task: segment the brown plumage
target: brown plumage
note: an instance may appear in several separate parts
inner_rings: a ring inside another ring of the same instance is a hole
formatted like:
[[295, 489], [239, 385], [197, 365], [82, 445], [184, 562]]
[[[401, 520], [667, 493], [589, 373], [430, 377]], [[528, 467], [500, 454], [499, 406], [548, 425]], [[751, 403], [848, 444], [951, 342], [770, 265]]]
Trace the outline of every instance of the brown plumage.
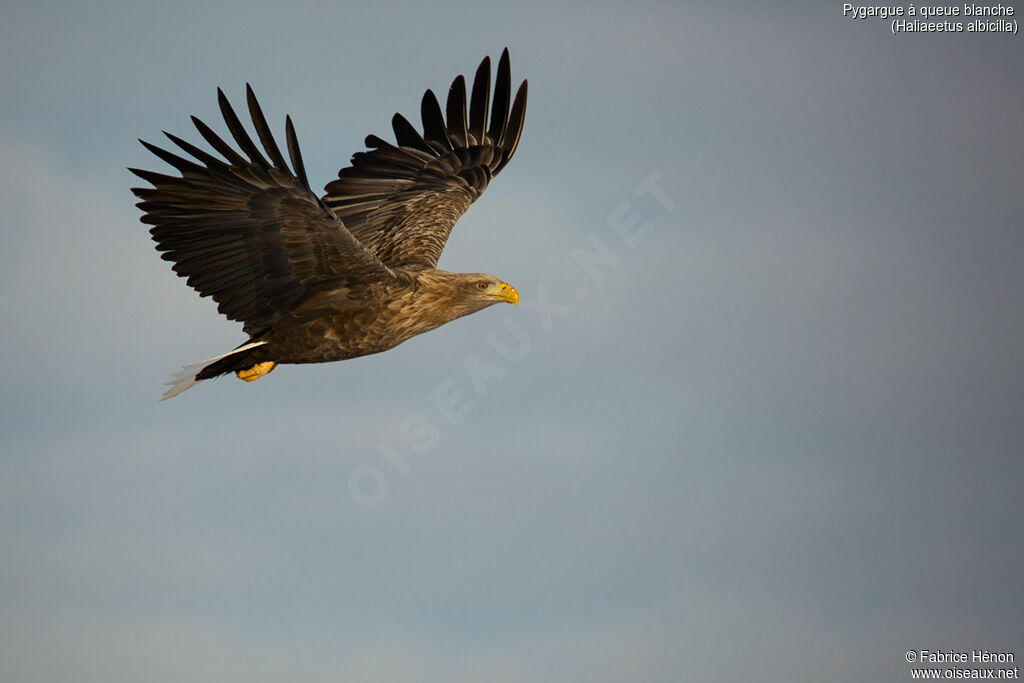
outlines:
[[286, 117], [288, 164], [277, 145], [251, 88], [247, 86], [248, 110], [263, 151], [252, 140], [221, 90], [217, 90], [220, 108], [232, 137], [244, 156], [199, 119], [191, 117], [202, 138], [222, 156], [215, 156], [167, 132], [166, 136], [195, 160], [183, 158], [141, 140], [148, 149], [180, 172], [180, 177], [130, 168], [153, 187], [133, 189], [159, 251], [201, 296], [212, 296], [224, 316], [242, 323], [249, 340], [228, 354], [187, 366], [176, 374], [163, 398], [174, 396], [202, 380], [231, 372], [250, 382], [282, 363], [310, 363], [334, 361], [385, 351], [417, 335], [501, 301], [518, 302], [516, 290], [489, 274], [444, 272], [435, 267], [454, 224], [516, 152], [525, 114], [527, 86], [525, 79], [512, 99], [507, 48], [499, 61], [489, 115], [491, 60], [486, 57], [476, 71], [467, 113], [466, 82], [460, 74], [450, 86], [445, 111], [429, 89], [422, 99], [423, 134], [398, 113], [392, 119], [396, 145], [370, 134], [366, 139], [367, 151], [356, 153], [319, 198], [311, 191], [290, 117]]

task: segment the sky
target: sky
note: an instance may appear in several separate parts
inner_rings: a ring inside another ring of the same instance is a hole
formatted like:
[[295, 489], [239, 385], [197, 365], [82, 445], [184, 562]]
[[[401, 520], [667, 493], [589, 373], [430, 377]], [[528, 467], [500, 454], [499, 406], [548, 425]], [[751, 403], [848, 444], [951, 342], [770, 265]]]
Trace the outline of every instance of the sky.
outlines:
[[[844, 17], [841, 3], [358, 3], [100, 2], [4, 2], [0, 27], [0, 230], [2, 237], [0, 364], [0, 679], [6, 682], [239, 681], [680, 681], [909, 680], [906, 651], [1024, 651], [1021, 459], [1024, 426], [1023, 45], [1012, 33], [892, 33], [888, 21]], [[445, 270], [493, 273], [520, 289], [521, 305], [492, 307], [377, 355], [327, 365], [287, 366], [251, 385], [227, 376], [158, 403], [172, 371], [244, 342], [240, 326], [222, 318], [161, 261], [136, 210], [128, 166], [168, 170], [135, 140], [160, 141], [162, 129], [201, 143], [188, 118], [193, 113], [220, 130], [216, 87], [240, 106], [251, 82], [278, 137], [291, 114], [313, 186], [329, 182], [370, 133], [386, 136], [396, 110], [415, 120], [424, 89], [437, 91], [508, 46], [514, 80], [530, 79], [526, 124], [515, 158], [459, 223], [439, 263]]]

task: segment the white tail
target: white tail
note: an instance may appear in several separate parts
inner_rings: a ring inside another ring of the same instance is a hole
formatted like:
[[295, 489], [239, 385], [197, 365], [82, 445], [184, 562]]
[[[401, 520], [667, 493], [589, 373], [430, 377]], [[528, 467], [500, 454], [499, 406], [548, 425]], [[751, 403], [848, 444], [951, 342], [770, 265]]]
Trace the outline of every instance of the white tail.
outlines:
[[164, 384], [171, 386], [159, 400], [165, 400], [181, 393], [204, 380], [197, 380], [196, 377], [207, 365], [227, 357], [267, 343], [266, 341], [257, 341], [239, 347], [225, 354], [186, 365], [172, 375], [172, 379]]

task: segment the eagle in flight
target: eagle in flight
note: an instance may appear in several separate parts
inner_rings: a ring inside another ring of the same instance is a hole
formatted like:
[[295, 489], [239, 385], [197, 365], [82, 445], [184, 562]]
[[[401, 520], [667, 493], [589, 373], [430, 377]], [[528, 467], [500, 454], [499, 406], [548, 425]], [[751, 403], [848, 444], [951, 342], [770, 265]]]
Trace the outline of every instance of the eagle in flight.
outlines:
[[201, 296], [211, 296], [224, 316], [241, 323], [248, 340], [229, 353], [185, 366], [175, 374], [161, 400], [172, 397], [201, 381], [229, 373], [251, 382], [271, 372], [277, 365], [336, 361], [385, 351], [413, 337], [499, 302], [519, 303], [517, 289], [490, 274], [446, 272], [435, 267], [454, 224], [514, 155], [522, 131], [527, 97], [527, 81], [523, 80], [513, 99], [507, 48], [499, 60], [491, 101], [491, 63], [487, 56], [476, 71], [467, 107], [467, 85], [461, 74], [451, 83], [444, 110], [430, 89], [421, 100], [422, 134], [400, 113], [392, 117], [395, 145], [371, 134], [364, 141], [369, 150], [356, 153], [319, 198], [310, 187], [290, 116], [285, 127], [290, 167], [275, 141], [251, 87], [247, 86], [247, 107], [263, 151], [255, 144], [221, 90], [217, 89], [220, 109], [238, 150], [195, 116], [191, 121], [219, 157], [167, 132], [166, 136], [192, 160], [140, 140], [147, 149], [180, 172], [180, 176], [129, 168], [153, 187], [132, 188], [159, 251]]

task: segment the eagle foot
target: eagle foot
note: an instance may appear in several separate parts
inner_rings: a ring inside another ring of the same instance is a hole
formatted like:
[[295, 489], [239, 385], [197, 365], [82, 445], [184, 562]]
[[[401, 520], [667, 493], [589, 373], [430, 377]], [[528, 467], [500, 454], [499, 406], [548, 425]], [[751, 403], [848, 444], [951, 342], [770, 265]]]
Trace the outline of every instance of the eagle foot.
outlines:
[[276, 363], [271, 360], [266, 362], [258, 363], [248, 369], [237, 371], [236, 376], [246, 382], [252, 382], [271, 372], [276, 367]]

